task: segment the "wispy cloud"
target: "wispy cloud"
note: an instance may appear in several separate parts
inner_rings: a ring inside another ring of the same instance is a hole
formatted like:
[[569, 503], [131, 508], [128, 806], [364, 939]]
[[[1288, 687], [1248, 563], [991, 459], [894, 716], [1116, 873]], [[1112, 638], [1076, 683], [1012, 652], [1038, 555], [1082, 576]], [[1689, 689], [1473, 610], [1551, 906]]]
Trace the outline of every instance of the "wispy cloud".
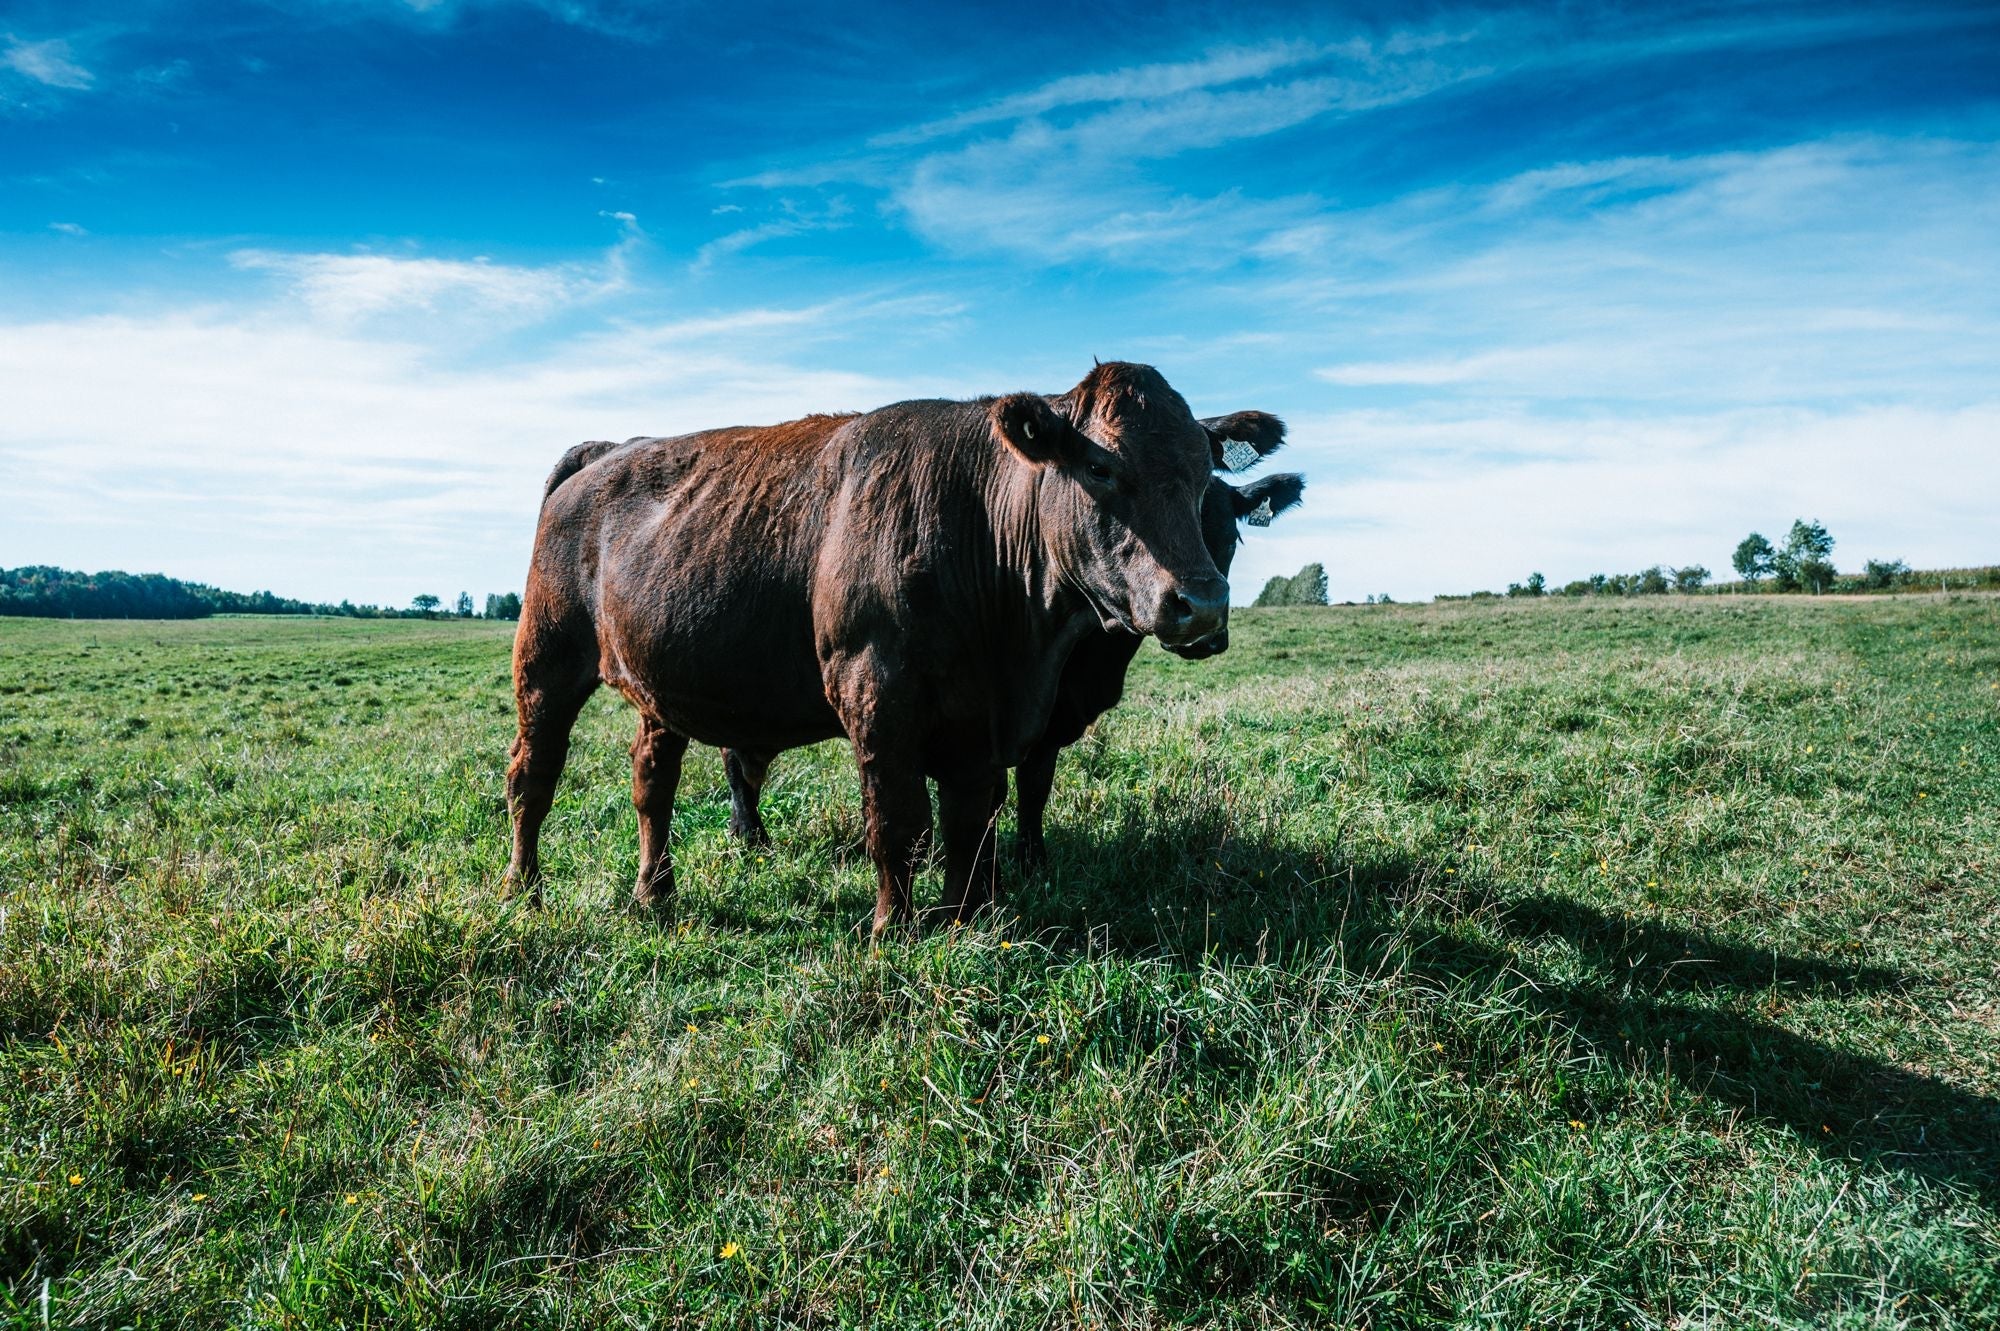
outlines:
[[704, 272], [720, 260], [768, 242], [841, 227], [851, 210], [843, 199], [835, 198], [817, 213], [799, 209], [787, 202], [782, 204], [785, 215], [772, 220], [735, 230], [702, 245], [690, 267], [696, 272]]
[[1278, 70], [1319, 60], [1327, 54], [1326, 47], [1306, 41], [1278, 41], [1245, 48], [1225, 48], [1189, 61], [1150, 64], [1097, 73], [1067, 76], [953, 115], [876, 136], [871, 142], [878, 147], [904, 146], [959, 133], [985, 125], [1022, 119], [1073, 106], [1166, 98], [1270, 75]]
[[7, 48], [0, 50], [0, 65], [37, 83], [50, 87], [69, 90], [88, 90], [96, 81], [94, 75], [75, 60], [68, 42], [56, 38], [29, 43], [9, 36]]
[[[1008, 133], [949, 148], [925, 149], [888, 173], [888, 203], [924, 239], [950, 249], [1009, 253], [1049, 263], [1097, 255], [1149, 268], [1233, 262], [1317, 210], [1310, 198], [1253, 199], [1231, 189], [1173, 187], [1147, 174], [1141, 163], [1258, 140], [1331, 115], [1350, 115], [1411, 101], [1488, 72], [1483, 63], [1437, 59], [1433, 53], [1464, 40], [1461, 33], [1409, 32], [1378, 43], [1356, 40], [1325, 44], [1283, 42], [1218, 52], [1196, 61], [1148, 65], [1067, 78], [874, 141], [878, 147], [919, 144], [986, 126], [1013, 125]], [[1089, 108], [1058, 122], [1049, 112]]]
[[606, 213], [626, 234], [594, 264], [569, 263], [540, 267], [496, 263], [484, 257], [456, 260], [364, 253], [344, 254], [283, 252], [255, 248], [232, 251], [228, 259], [238, 269], [277, 274], [316, 317], [343, 325], [389, 315], [465, 316], [505, 326], [533, 323], [566, 307], [625, 291], [630, 287], [629, 253], [643, 236], [632, 213]]

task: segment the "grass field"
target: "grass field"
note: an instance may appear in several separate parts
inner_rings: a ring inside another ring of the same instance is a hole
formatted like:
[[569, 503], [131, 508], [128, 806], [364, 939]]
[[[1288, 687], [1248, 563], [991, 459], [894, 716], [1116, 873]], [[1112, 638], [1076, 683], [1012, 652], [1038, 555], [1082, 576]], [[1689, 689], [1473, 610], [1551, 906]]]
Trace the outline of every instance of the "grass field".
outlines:
[[1758, 598], [1238, 612], [1228, 655], [1197, 666], [1143, 651], [1125, 705], [1067, 757], [1050, 812], [1051, 870], [1014, 891], [1009, 918], [870, 949], [856, 930], [873, 902], [855, 785], [844, 745], [787, 756], [765, 805], [776, 845], [747, 854], [726, 838], [727, 790], [713, 752], [691, 761], [676, 822], [680, 913], [666, 924], [623, 909], [636, 858], [624, 705], [607, 693], [587, 711], [545, 842], [546, 907], [502, 899], [508, 624], [268, 620], [126, 623], [0, 621], [0, 1315], [21, 1326], [739, 1326], [2000, 1327], [2000, 599]]

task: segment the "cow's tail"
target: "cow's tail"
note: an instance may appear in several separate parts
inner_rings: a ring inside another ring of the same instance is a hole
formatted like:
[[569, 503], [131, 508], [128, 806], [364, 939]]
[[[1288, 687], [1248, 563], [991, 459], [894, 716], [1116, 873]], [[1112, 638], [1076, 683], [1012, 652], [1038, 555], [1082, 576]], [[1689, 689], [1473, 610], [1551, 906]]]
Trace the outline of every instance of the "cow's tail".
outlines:
[[609, 451], [621, 445], [612, 441], [588, 441], [569, 448], [550, 473], [544, 485], [544, 502], [569, 478]]

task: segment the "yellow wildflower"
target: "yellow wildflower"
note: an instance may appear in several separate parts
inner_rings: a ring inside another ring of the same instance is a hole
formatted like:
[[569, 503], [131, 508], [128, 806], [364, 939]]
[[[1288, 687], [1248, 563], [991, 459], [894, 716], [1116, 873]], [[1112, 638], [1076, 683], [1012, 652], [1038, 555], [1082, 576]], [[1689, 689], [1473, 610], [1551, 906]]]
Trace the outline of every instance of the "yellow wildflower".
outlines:
[[731, 1241], [725, 1243], [719, 1251], [719, 1255], [723, 1260], [731, 1259], [737, 1256], [741, 1250], [737, 1242]]
[[344, 1195], [344, 1204], [348, 1206], [354, 1206], [358, 1204], [358, 1195], [349, 1193]]
[[1046, 1045], [1050, 1043], [1050, 1037], [1046, 1034], [1041, 1034], [1036, 1037], [1036, 1043], [1039, 1045]]
[[68, 1182], [73, 1186], [80, 1186], [84, 1181], [83, 1175], [77, 1174], [71, 1174], [68, 1178]]
[[196, 1193], [192, 1195], [191, 1201], [198, 1203], [208, 1199], [208, 1194], [204, 1193]]

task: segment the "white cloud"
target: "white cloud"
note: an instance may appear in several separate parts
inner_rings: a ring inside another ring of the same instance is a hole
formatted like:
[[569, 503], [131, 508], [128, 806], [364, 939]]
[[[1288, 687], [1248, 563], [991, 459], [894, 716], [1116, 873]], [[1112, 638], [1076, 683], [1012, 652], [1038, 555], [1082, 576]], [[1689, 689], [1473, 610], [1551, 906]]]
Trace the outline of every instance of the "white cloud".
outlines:
[[87, 230], [79, 224], [66, 221], [49, 222], [49, 229], [65, 235], [78, 236], [83, 236], [88, 234]]
[[0, 52], [0, 65], [42, 85], [69, 90], [85, 90], [93, 86], [95, 79], [92, 73], [76, 62], [67, 41], [52, 39], [36, 42], [25, 42], [10, 37], [8, 47]]
[[468, 261], [372, 254], [294, 253], [251, 248], [232, 252], [230, 262], [239, 269], [272, 273], [284, 279], [292, 292], [316, 317], [345, 326], [388, 314], [457, 315], [504, 326], [534, 323], [565, 307], [624, 291], [630, 286], [629, 255], [642, 236], [632, 213], [604, 213], [621, 225], [626, 235], [594, 264], [564, 264], [535, 267], [495, 263], [483, 257]]
[[876, 146], [899, 146], [955, 134], [984, 125], [1027, 118], [1064, 108], [1097, 103], [1160, 99], [1266, 76], [1278, 70], [1323, 59], [1329, 49], [1306, 41], [1279, 41], [1248, 47], [1219, 49], [1193, 61], [1160, 63], [1065, 77], [963, 112], [875, 137]]
[[1644, 420], [1606, 413], [1565, 420], [1531, 412], [1476, 413], [1349, 412], [1294, 422], [1293, 443], [1270, 467], [1307, 470], [1310, 481], [1304, 504], [1266, 532], [1249, 533], [1232, 578], [1238, 599], [1252, 597], [1265, 578], [1324, 561], [1336, 600], [1387, 591], [1402, 599], [1425, 599], [1440, 591], [1498, 590], [1538, 569], [1556, 583], [1594, 573], [1699, 563], [1725, 578], [1734, 542], [1753, 528], [1774, 536], [1799, 516], [1823, 519], [1837, 538], [1836, 563], [1855, 569], [1867, 558], [1904, 558], [1921, 568], [1992, 558], [1995, 552], [1967, 546], [2000, 508], [2000, 398], [1967, 408], [1865, 407], [1849, 410], [1765, 409], [1695, 413]]
[[690, 268], [696, 272], [706, 271], [718, 260], [771, 241], [844, 226], [849, 209], [844, 200], [836, 198], [817, 214], [784, 204], [785, 215], [767, 222], [735, 230], [701, 245]]
[[481, 313], [525, 321], [541, 317], [571, 298], [576, 285], [565, 273], [474, 260], [470, 262], [374, 255], [301, 254], [249, 249], [233, 252], [230, 260], [239, 268], [272, 272], [287, 279], [298, 296], [319, 315], [343, 323], [391, 311], [416, 310], [432, 312], [461, 303]]
[[1000, 252], [1051, 263], [1101, 256], [1145, 268], [1232, 263], [1306, 221], [1320, 206], [1310, 199], [1254, 199], [1208, 185], [1172, 187], [1148, 175], [1145, 163], [1265, 137], [1331, 115], [1349, 115], [1420, 98], [1491, 70], [1440, 51], [1468, 40], [1466, 32], [1411, 31], [1376, 40], [1286, 41], [1216, 49], [1190, 60], [1139, 65], [1063, 77], [958, 113], [872, 138], [862, 153], [826, 161], [772, 168], [726, 183], [731, 188], [796, 189], [844, 182], [884, 191], [889, 208], [927, 241], [955, 252]]
[[403, 603], [416, 592], [519, 587], [544, 475], [565, 448], [581, 440], [792, 418], [816, 410], [869, 407], [937, 388], [841, 368], [823, 349], [827, 338], [871, 342], [864, 330], [940, 317], [951, 307], [906, 298], [750, 310], [609, 328], [561, 341], [522, 359], [463, 369], [441, 359], [453, 348], [331, 323], [311, 324], [270, 306], [0, 325], [0, 485], [11, 498], [0, 536], [0, 562], [156, 569], [238, 588], [269, 586], [286, 594]]

